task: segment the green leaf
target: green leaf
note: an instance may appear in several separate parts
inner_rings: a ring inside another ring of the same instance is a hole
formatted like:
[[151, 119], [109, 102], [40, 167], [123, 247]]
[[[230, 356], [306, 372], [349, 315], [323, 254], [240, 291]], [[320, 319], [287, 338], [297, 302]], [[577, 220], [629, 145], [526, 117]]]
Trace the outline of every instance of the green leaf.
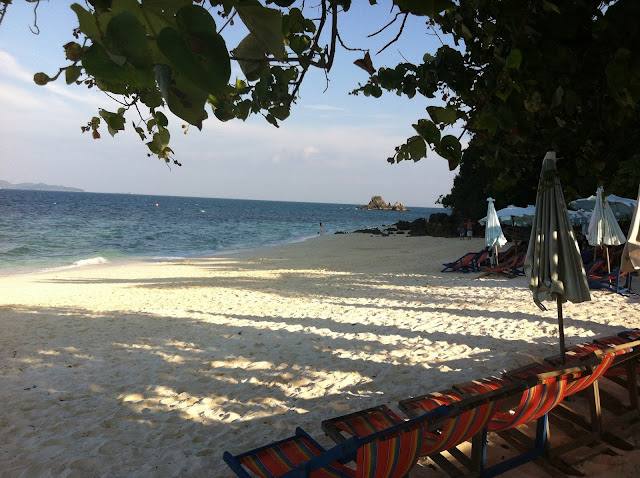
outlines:
[[73, 83], [80, 77], [81, 73], [81, 68], [77, 66], [73, 65], [68, 67], [67, 67], [65, 71], [65, 79], [67, 84], [69, 84]]
[[154, 116], [158, 125], [164, 127], [168, 126], [168, 120], [165, 115], [161, 112], [157, 111]]
[[168, 130], [164, 128], [160, 128], [158, 132], [154, 133], [153, 138], [151, 142], [146, 143], [149, 148], [151, 152], [157, 155], [162, 158], [166, 158], [168, 153], [167, 148], [170, 138], [170, 134]]
[[469, 40], [473, 38], [473, 35], [466, 25], [462, 24], [461, 26], [462, 34], [465, 39], [465, 40]]
[[284, 41], [282, 31], [282, 15], [280, 11], [264, 7], [256, 1], [245, 1], [236, 6], [239, 15], [245, 25], [258, 41], [262, 47], [265, 53], [273, 55], [275, 59], [282, 60], [285, 55]]
[[455, 108], [449, 107], [446, 108], [434, 106], [428, 106], [427, 110], [432, 119], [435, 123], [452, 124], [456, 123], [457, 117], [457, 112]]
[[545, 11], [550, 12], [554, 12], [560, 14], [561, 12], [558, 6], [551, 2], [547, 0], [543, 0], [542, 3], [544, 12]]
[[100, 44], [94, 43], [83, 54], [82, 64], [88, 74], [97, 78], [103, 78], [107, 80], [125, 81], [128, 73], [126, 68], [115, 63], [108, 54], [104, 47]]
[[280, 7], [286, 8], [291, 6], [296, 0], [273, 0], [271, 1]]
[[421, 136], [413, 136], [408, 138], [406, 143], [398, 148], [397, 149], [396, 161], [399, 162], [405, 160], [411, 160], [416, 162], [425, 157], [427, 153], [426, 144], [424, 140]]
[[96, 20], [94, 16], [88, 11], [84, 9], [81, 5], [75, 3], [71, 5], [71, 9], [75, 12], [78, 18], [80, 31], [93, 40], [94, 42], [99, 41], [99, 33], [98, 29], [96, 25]]
[[182, 34], [176, 30], [168, 27], [162, 30], [159, 35], [157, 41], [159, 49], [168, 59], [172, 68], [179, 72], [200, 89], [209, 93], [215, 94], [223, 89], [228, 83], [231, 72], [230, 62], [225, 43], [221, 36], [215, 33], [206, 35], [196, 36]]
[[152, 109], [164, 105], [162, 93], [158, 89], [154, 88], [145, 88], [140, 90], [139, 90], [138, 94], [143, 104]]
[[269, 111], [276, 119], [283, 121], [287, 119], [290, 114], [290, 109], [286, 106], [282, 105], [272, 108], [270, 108]]
[[107, 124], [109, 133], [113, 136], [119, 131], [124, 130], [125, 118], [120, 114], [111, 112], [101, 109], [99, 112], [100, 116], [104, 119], [106, 124]]
[[436, 148], [436, 152], [442, 157], [448, 161], [450, 170], [454, 170], [460, 162], [462, 154], [459, 140], [455, 136], [447, 135], [442, 138], [440, 144]]
[[269, 113], [265, 117], [268, 122], [277, 128], [279, 128], [279, 126], [276, 119], [273, 115]]
[[268, 71], [268, 65], [264, 51], [260, 44], [253, 34], [249, 33], [240, 43], [237, 48], [233, 50], [233, 55], [237, 60], [240, 67], [247, 80], [252, 81], [256, 81]]
[[425, 15], [430, 17], [434, 17], [443, 11], [456, 6], [451, 0], [394, 0], [393, 3], [399, 7], [401, 12], [406, 13], [411, 13], [417, 15]]
[[142, 0], [142, 7], [153, 11], [159, 13], [165, 14], [169, 16], [173, 16], [179, 9], [183, 7], [192, 5], [192, 0]]
[[170, 110], [177, 116], [200, 129], [202, 129], [202, 122], [207, 119], [208, 115], [204, 108], [209, 95], [204, 91], [194, 86], [191, 82], [178, 72], [172, 75], [169, 89], [165, 100]]
[[479, 116], [476, 122], [476, 128], [480, 130], [486, 130], [492, 133], [496, 133], [499, 127], [499, 120], [497, 116], [492, 112], [487, 110], [483, 110]]
[[208, 11], [201, 7], [196, 5], [190, 5], [179, 9], [176, 15], [176, 19], [179, 30], [194, 35], [209, 35], [217, 32], [215, 21]]
[[299, 55], [300, 55], [310, 47], [311, 43], [311, 38], [306, 35], [295, 35], [290, 38], [289, 46], [292, 50]]
[[107, 27], [106, 42], [111, 52], [125, 57], [129, 62], [137, 67], [144, 68], [151, 68], [151, 62], [150, 51], [146, 32], [144, 27], [132, 13], [125, 11], [118, 14], [112, 18]]
[[413, 136], [407, 140], [407, 145], [410, 156], [413, 161], [416, 162], [425, 157], [426, 157], [427, 153], [426, 144], [424, 140], [421, 136]]
[[237, 105], [237, 116], [239, 119], [246, 120], [251, 110], [251, 101], [249, 100], [244, 100]]
[[513, 49], [509, 55], [506, 60], [506, 66], [509, 68], [518, 70], [520, 67], [522, 60], [522, 54], [520, 50], [518, 49]]
[[423, 119], [420, 119], [417, 124], [412, 125], [416, 132], [430, 144], [434, 144], [440, 142], [441, 135], [440, 131], [435, 124], [431, 121]]

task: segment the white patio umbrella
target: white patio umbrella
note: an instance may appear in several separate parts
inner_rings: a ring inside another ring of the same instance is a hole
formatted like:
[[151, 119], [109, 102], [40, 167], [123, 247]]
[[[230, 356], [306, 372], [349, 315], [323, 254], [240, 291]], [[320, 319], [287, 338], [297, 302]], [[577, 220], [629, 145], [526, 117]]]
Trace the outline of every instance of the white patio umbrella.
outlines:
[[610, 273], [610, 267], [607, 246], [624, 244], [626, 239], [612, 211], [607, 202], [603, 200], [603, 186], [597, 188], [596, 197], [596, 201], [588, 227], [587, 240], [590, 245], [600, 247], [605, 249], [607, 257], [607, 264], [608, 270]]
[[[635, 270], [640, 270], [640, 207], [636, 206], [631, 222], [625, 246], [622, 254], [621, 265], [621, 272], [631, 272]], [[637, 204], [640, 204], [640, 187], [639, 187]]]
[[[623, 198], [612, 194], [604, 198], [612, 211], [617, 220], [630, 220], [637, 204], [637, 201], [633, 199]], [[590, 213], [595, 207], [597, 196], [589, 196], [591, 197], [578, 199], [571, 202], [569, 204], [577, 209], [581, 209]]]
[[553, 300], [557, 302], [560, 348], [563, 363], [566, 363], [562, 305], [564, 301], [578, 303], [591, 300], [587, 281], [579, 250], [571, 224], [557, 171], [555, 151], [546, 153], [543, 161], [538, 189], [535, 212], [526, 260], [524, 267], [534, 301], [542, 310], [546, 310], [541, 301]]
[[486, 198], [489, 203], [487, 207], [487, 225], [484, 230], [484, 242], [486, 246], [494, 249], [493, 261], [497, 263], [498, 257], [498, 247], [502, 247], [507, 243], [507, 239], [502, 232], [502, 227], [500, 227], [500, 221], [496, 212], [496, 208], [493, 204], [494, 198]]
[[[513, 226], [530, 226], [532, 222], [535, 212], [535, 206], [531, 205], [524, 207], [518, 207], [510, 204], [509, 206], [497, 211], [496, 213], [500, 222], [506, 224]], [[479, 224], [484, 225], [488, 222], [488, 216], [486, 216], [479, 220]]]
[[494, 249], [493, 262], [496, 263], [498, 254], [498, 248], [504, 246], [507, 242], [502, 230], [499, 219], [494, 206], [494, 199], [490, 197], [487, 199], [488, 203], [487, 218], [485, 232], [485, 244], [486, 246]]

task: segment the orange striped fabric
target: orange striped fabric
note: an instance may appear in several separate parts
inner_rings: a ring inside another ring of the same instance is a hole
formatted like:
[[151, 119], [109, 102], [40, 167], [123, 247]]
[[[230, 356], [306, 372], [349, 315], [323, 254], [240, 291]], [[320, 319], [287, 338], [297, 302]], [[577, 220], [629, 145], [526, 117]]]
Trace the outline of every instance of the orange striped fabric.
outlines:
[[569, 396], [587, 388], [592, 385], [594, 381], [598, 380], [609, 368], [615, 359], [616, 354], [607, 354], [593, 371], [591, 374], [580, 378], [568, 384], [565, 396]]
[[388, 436], [383, 439], [373, 441], [359, 448], [357, 454], [357, 465], [356, 478], [403, 478], [417, 462], [423, 437], [423, 425], [414, 425], [410, 430]]
[[[305, 438], [296, 436], [284, 442], [259, 451], [254, 454], [240, 458], [239, 462], [260, 478], [276, 478], [297, 467], [300, 463], [305, 462], [322, 453], [322, 451]], [[335, 462], [310, 474], [312, 478], [354, 478], [356, 472], [337, 462]]]
[[420, 451], [420, 455], [429, 455], [450, 449], [469, 439], [484, 429], [495, 412], [500, 403], [499, 399], [485, 403], [474, 408], [446, 421], [439, 433], [434, 433], [426, 432], [423, 444]]
[[488, 429], [492, 431], [506, 430], [537, 419], [544, 415], [561, 402], [566, 394], [567, 382], [566, 377], [560, 377], [558, 380], [550, 379], [544, 383], [540, 384], [528, 389], [523, 393], [519, 404], [512, 413], [496, 412], [493, 417], [489, 422]]
[[371, 434], [377, 431], [381, 431], [404, 421], [390, 409], [376, 409], [363, 414], [349, 417], [342, 421], [333, 423], [335, 427], [351, 436], [356, 436], [363, 437]]
[[[420, 451], [420, 456], [428, 455], [449, 449], [467, 440], [482, 430], [491, 418], [500, 402], [495, 400], [479, 405], [470, 410], [446, 420], [438, 433], [425, 432], [423, 444]], [[428, 412], [442, 405], [448, 405], [463, 400], [461, 394], [452, 390], [444, 392], [430, 394], [411, 402], [404, 402], [405, 406]], [[467, 384], [463, 387], [467, 393], [474, 391], [478, 393], [494, 390], [503, 385], [488, 380], [484, 382], [480, 381]]]
[[405, 402], [406, 407], [429, 412], [441, 405], [449, 405], [455, 402], [462, 400], [462, 396], [454, 391], [448, 391], [440, 393], [441, 392], [432, 393], [422, 398]]

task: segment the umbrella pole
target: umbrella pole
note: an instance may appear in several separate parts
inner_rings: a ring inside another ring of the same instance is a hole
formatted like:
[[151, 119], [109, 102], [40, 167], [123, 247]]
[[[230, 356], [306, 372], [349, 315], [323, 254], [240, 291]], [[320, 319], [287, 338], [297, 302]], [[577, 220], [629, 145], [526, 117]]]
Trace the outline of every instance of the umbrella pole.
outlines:
[[557, 300], [558, 322], [559, 328], [560, 350], [561, 364], [566, 365], [565, 345], [564, 334], [563, 319], [562, 304], [562, 300], [559, 294], [556, 296]]

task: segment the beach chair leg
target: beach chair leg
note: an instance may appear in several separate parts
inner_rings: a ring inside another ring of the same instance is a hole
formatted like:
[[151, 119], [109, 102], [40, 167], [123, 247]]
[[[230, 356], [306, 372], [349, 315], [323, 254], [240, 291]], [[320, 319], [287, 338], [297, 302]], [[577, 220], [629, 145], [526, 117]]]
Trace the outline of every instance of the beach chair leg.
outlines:
[[494, 477], [532, 461], [542, 456], [547, 456], [549, 429], [549, 421], [548, 414], [545, 414], [536, 421], [536, 434], [533, 448], [527, 451], [488, 468], [484, 468], [484, 461], [486, 458], [486, 434], [485, 436], [482, 462], [483, 466], [481, 472], [481, 478], [487, 478]]
[[602, 432], [602, 413], [600, 400], [599, 385], [598, 381], [596, 380], [589, 389], [589, 401], [591, 417], [591, 426], [592, 432], [599, 434]]
[[637, 360], [629, 360], [626, 366], [626, 372], [628, 380], [628, 387], [630, 402], [630, 406], [632, 410], [637, 410], [639, 406], [638, 399], [637, 372]]
[[487, 427], [474, 436], [471, 441], [472, 445], [471, 454], [471, 473], [475, 476], [483, 476], [486, 460], [487, 440], [488, 434]]
[[536, 430], [535, 449], [539, 454], [546, 454], [548, 450], [549, 444], [549, 417], [547, 413], [537, 420], [536, 426]]

